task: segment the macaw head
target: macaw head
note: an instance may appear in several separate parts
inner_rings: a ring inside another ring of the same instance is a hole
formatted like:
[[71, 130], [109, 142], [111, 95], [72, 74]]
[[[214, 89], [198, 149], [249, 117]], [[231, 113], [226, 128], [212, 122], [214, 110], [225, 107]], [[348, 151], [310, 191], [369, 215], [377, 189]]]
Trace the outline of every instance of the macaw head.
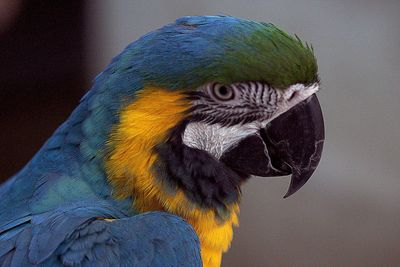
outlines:
[[323, 116], [315, 93], [319, 90], [317, 65], [312, 48], [296, 37], [291, 36], [269, 23], [261, 23], [225, 16], [207, 16], [203, 17], [185, 17], [146, 35], [126, 48], [97, 79], [89, 106], [94, 110], [100, 106], [115, 117], [113, 127], [109, 134], [108, 147], [105, 159], [108, 176], [116, 194], [120, 197], [133, 197], [136, 208], [143, 211], [161, 209], [189, 217], [202, 211], [212, 211], [220, 218], [224, 218], [239, 201], [241, 184], [252, 175], [266, 177], [292, 175], [291, 183], [285, 197], [292, 194], [305, 184], [316, 168], [321, 157], [324, 135]]

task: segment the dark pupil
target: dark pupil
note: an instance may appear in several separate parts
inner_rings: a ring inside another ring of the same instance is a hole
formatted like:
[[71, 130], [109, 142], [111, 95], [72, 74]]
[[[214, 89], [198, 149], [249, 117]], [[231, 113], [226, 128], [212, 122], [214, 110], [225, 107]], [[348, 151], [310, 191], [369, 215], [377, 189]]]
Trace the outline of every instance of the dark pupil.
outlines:
[[227, 95], [228, 94], [228, 90], [225, 86], [221, 86], [219, 89], [219, 93], [223, 96]]

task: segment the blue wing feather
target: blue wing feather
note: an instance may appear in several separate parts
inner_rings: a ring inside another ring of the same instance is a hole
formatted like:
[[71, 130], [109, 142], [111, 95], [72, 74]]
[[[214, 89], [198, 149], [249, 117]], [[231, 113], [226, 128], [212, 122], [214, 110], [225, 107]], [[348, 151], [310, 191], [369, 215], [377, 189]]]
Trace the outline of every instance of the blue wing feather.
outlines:
[[[152, 266], [156, 267], [175, 266], [202, 266], [198, 238], [191, 226], [182, 219], [174, 215], [162, 212], [151, 212], [129, 217], [109, 203], [101, 202], [82, 202], [34, 216], [28, 225], [16, 234], [7, 237], [3, 234], [0, 238], [0, 266], [76, 266]], [[114, 220], [104, 220], [105, 217]]]

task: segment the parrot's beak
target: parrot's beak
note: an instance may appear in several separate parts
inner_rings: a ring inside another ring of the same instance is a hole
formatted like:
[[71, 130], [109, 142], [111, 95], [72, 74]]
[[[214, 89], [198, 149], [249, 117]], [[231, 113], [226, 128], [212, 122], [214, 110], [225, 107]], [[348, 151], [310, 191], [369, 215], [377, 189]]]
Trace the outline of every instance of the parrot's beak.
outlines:
[[300, 189], [309, 179], [317, 167], [321, 157], [324, 140], [324, 123], [321, 108], [318, 100], [315, 94], [313, 95], [271, 121], [268, 125], [257, 134], [252, 135], [244, 139], [236, 146], [226, 152], [221, 158], [223, 162], [233, 169], [241, 173], [267, 177], [287, 175], [292, 174], [291, 182], [285, 198], [291, 195]]

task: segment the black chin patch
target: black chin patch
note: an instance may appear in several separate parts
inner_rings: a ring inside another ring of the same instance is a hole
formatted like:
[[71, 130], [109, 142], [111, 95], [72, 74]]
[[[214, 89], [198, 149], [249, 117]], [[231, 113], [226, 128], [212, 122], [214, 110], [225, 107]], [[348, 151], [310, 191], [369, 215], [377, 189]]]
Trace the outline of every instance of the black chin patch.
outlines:
[[155, 176], [165, 185], [171, 190], [182, 189], [188, 199], [202, 208], [213, 209], [218, 217], [222, 219], [226, 218], [229, 214], [227, 206], [234, 203], [238, 203], [240, 198], [240, 184], [250, 176], [233, 170], [223, 163], [205, 151], [189, 147], [182, 143], [181, 137], [187, 123], [184, 123], [173, 129], [167, 142], [160, 144], [155, 148], [158, 158], [153, 167]]

